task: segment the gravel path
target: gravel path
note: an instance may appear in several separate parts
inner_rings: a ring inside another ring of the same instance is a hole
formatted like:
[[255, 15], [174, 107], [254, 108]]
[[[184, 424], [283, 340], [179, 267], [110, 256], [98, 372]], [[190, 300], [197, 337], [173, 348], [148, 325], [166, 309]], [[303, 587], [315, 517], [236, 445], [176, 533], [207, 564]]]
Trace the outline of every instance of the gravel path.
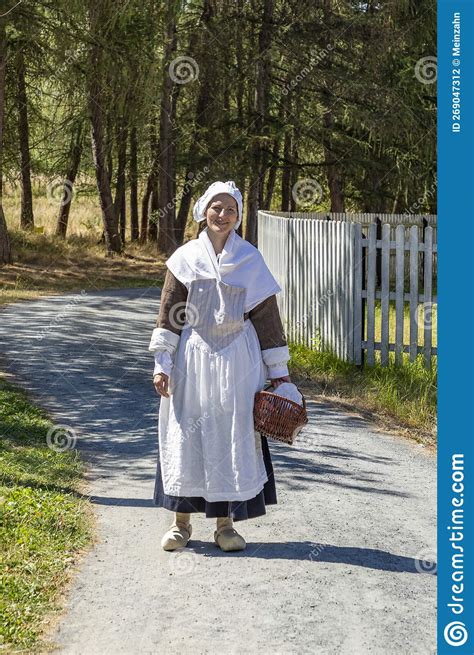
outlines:
[[310, 423], [294, 448], [271, 441], [279, 504], [268, 508], [266, 516], [236, 524], [248, 543], [246, 551], [224, 554], [213, 543], [214, 521], [197, 514], [193, 520], [193, 536], [188, 548], [171, 554], [160, 550], [160, 540], [172, 514], [152, 504], [156, 457], [158, 398], [151, 383], [153, 358], [147, 349], [159, 306], [159, 288], [118, 290], [55, 296], [8, 306], [1, 311], [0, 337], [7, 367], [52, 415], [56, 424], [69, 426], [77, 436], [77, 445], [88, 462], [89, 491], [98, 518], [99, 542], [80, 562], [67, 599], [67, 607], [51, 635], [60, 653], [81, 655], [175, 653], [182, 655], [207, 653], [346, 654], [431, 654], [435, 652], [436, 590], [436, 507], [435, 459], [423, 446], [380, 432], [364, 420], [323, 403], [308, 401]]

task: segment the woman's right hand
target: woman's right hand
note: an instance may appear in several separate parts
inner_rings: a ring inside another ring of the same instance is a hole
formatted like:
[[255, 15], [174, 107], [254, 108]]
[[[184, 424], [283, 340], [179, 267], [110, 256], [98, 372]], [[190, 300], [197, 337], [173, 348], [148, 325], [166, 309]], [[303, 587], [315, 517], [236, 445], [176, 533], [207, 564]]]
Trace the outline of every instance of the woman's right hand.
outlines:
[[169, 396], [168, 390], [169, 376], [163, 373], [159, 373], [153, 376], [153, 382], [156, 392], [161, 395], [168, 398]]

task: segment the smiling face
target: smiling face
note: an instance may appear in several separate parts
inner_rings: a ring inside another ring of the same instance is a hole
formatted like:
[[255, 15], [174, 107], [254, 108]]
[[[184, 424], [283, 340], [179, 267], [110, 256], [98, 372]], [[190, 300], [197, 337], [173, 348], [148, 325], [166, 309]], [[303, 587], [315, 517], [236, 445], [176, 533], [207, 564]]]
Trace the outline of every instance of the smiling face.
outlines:
[[210, 230], [214, 233], [224, 235], [229, 234], [238, 220], [238, 208], [236, 200], [230, 194], [222, 193], [213, 197], [207, 209], [206, 214], [207, 224]]

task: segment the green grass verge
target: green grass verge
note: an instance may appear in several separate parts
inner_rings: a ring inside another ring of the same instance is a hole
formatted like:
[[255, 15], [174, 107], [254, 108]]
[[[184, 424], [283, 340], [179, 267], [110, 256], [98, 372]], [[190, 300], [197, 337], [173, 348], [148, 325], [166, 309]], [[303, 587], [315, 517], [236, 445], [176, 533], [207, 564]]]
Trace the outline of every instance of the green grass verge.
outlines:
[[[390, 343], [395, 343], [396, 339], [396, 309], [395, 300], [389, 301], [389, 339]], [[410, 307], [409, 302], [404, 302], [403, 344], [410, 344]], [[432, 331], [432, 346], [437, 347], [437, 304], [433, 302], [428, 319], [431, 323]], [[381, 341], [381, 301], [376, 299], [375, 306], [375, 341]], [[424, 343], [424, 322], [423, 303], [418, 304], [418, 337], [417, 342], [421, 347]], [[365, 318], [367, 327], [367, 311]], [[365, 335], [367, 329], [365, 326]]]
[[24, 392], [0, 378], [0, 625], [0, 649], [12, 652], [18, 649], [28, 650], [41, 639], [42, 623], [48, 613], [59, 609], [58, 597], [68, 579], [68, 572], [78, 552], [93, 541], [93, 519], [88, 501], [83, 498], [78, 490], [83, 473], [83, 463], [76, 450], [58, 452], [48, 447], [46, 439], [48, 431], [53, 425], [44, 412], [32, 404]]
[[437, 395], [436, 359], [431, 369], [425, 369], [421, 355], [412, 363], [407, 360], [400, 367], [392, 363], [385, 368], [378, 364], [360, 369], [352, 364], [342, 361], [331, 353], [314, 351], [306, 346], [290, 342], [289, 346], [291, 355], [290, 366], [291, 373], [316, 384], [318, 392], [348, 400], [355, 406], [396, 420], [398, 425], [435, 436]]

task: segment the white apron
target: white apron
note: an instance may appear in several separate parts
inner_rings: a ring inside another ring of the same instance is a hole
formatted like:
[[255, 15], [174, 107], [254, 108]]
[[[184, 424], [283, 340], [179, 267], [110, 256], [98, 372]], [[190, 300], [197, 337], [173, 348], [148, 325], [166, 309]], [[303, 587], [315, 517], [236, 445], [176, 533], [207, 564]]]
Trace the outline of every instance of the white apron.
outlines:
[[213, 262], [217, 277], [191, 281], [186, 308], [186, 321], [182, 330], [169, 380], [169, 398], [161, 397], [159, 416], [159, 439], [160, 461], [164, 492], [169, 495], [203, 497], [210, 502], [219, 501], [247, 500], [259, 494], [268, 478], [264, 464], [260, 433], [254, 430], [253, 411], [255, 393], [263, 388], [266, 380], [266, 371], [257, 334], [251, 321], [243, 319], [246, 288], [225, 284], [220, 278], [219, 270]]

